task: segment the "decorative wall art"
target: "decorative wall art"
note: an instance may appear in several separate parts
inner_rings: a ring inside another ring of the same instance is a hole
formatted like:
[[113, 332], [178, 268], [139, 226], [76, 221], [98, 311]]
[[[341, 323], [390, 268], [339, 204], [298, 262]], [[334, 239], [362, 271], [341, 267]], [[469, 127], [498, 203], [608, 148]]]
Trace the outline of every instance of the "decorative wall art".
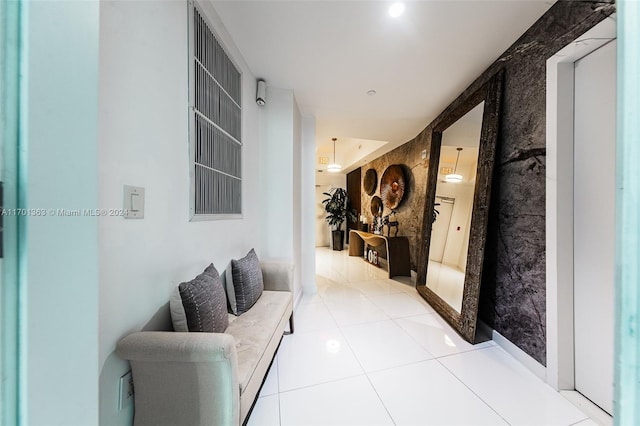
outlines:
[[403, 168], [401, 165], [391, 165], [386, 169], [381, 178], [380, 191], [381, 197], [386, 207], [392, 210], [397, 209], [401, 202], [405, 191], [405, 176]]
[[382, 214], [382, 201], [380, 197], [376, 196], [374, 196], [371, 201], [371, 212], [374, 217], [381, 216]]
[[365, 172], [365, 175], [363, 181], [363, 188], [366, 194], [370, 196], [374, 194], [377, 188], [377, 174], [375, 169], [371, 168]]

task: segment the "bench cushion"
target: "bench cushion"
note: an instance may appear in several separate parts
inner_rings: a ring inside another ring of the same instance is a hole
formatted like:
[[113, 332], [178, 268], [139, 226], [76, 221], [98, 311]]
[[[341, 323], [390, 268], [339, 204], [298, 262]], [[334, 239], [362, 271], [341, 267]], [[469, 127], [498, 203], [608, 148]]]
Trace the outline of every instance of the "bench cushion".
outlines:
[[269, 357], [268, 361], [270, 364], [273, 353], [264, 353], [273, 339], [281, 339], [282, 332], [279, 327], [285, 313], [292, 303], [292, 296], [290, 292], [272, 291], [265, 290], [252, 308], [248, 311], [230, 322], [225, 333], [232, 335], [235, 339], [238, 363], [238, 379], [241, 396], [263, 356]]

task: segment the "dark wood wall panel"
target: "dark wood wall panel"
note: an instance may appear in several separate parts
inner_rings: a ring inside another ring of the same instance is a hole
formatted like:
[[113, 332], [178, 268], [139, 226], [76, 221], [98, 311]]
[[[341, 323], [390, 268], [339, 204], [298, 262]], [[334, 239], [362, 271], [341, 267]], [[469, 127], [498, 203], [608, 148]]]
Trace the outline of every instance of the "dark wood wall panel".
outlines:
[[[352, 207], [356, 209], [358, 218], [362, 212], [361, 207], [362, 188], [361, 181], [361, 168], [359, 168], [347, 174], [347, 192], [350, 199]], [[348, 241], [348, 230], [358, 228], [358, 222], [352, 222], [347, 224], [347, 243]]]

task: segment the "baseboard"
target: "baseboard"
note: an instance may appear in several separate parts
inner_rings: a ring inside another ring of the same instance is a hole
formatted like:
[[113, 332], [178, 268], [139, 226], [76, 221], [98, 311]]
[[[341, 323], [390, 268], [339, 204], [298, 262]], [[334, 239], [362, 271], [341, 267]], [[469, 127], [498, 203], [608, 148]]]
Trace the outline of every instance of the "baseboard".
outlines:
[[476, 339], [475, 344], [480, 343], [494, 339], [493, 338], [493, 329], [481, 320], [479, 319], [477, 320]]
[[492, 338], [495, 343], [503, 349], [544, 382], [546, 383], [546, 367], [541, 364], [495, 330], [492, 330]]
[[[498, 332], [494, 330], [482, 321], [478, 320], [478, 334], [491, 335], [494, 342], [544, 382], [546, 383], [546, 367], [541, 364]], [[613, 426], [613, 419], [610, 415], [577, 391], [560, 390], [559, 393], [587, 415], [592, 420], [599, 425], [606, 426]]]
[[296, 297], [293, 303], [293, 307], [294, 311], [295, 311], [301, 302], [304, 292], [304, 290], [301, 290]]
[[587, 415], [596, 423], [603, 426], [613, 426], [613, 418], [606, 412], [583, 395], [576, 391], [561, 391], [559, 393]]

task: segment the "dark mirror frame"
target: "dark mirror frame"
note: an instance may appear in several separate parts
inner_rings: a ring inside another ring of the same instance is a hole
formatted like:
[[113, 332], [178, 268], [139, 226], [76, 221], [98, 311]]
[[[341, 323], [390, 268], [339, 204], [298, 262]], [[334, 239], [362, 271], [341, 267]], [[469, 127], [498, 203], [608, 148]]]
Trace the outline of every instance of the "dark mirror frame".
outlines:
[[[418, 293], [446, 320], [454, 327], [465, 340], [474, 343], [476, 339], [477, 317], [491, 193], [491, 187], [499, 128], [504, 75], [504, 69], [495, 74], [479, 89], [471, 93], [467, 89], [433, 122], [426, 192], [416, 286]], [[479, 148], [478, 168], [474, 192], [473, 206], [461, 312], [459, 313], [434, 292], [426, 286], [426, 282], [432, 223], [432, 214], [434, 206], [442, 137], [444, 131], [483, 101], [484, 107]]]

